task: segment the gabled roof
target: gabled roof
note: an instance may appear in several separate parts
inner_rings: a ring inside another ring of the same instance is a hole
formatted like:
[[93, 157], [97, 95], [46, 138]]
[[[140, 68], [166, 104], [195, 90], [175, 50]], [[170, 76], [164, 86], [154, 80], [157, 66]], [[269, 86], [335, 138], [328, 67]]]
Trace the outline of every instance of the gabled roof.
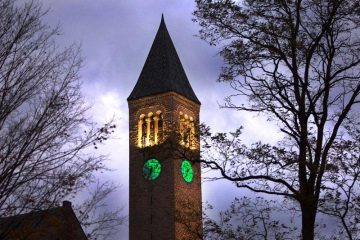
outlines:
[[86, 235], [82, 229], [80, 224], [75, 214], [72, 209], [70, 202], [64, 201], [62, 207], [50, 208], [50, 209], [2, 218], [0, 218], [0, 239], [7, 240], [23, 239], [30, 240], [87, 240]]
[[145, 63], [138, 80], [128, 99], [128, 100], [132, 100], [161, 93], [170, 92], [175, 92], [197, 103], [200, 103], [193, 90], [188, 80], [177, 53], [167, 29], [165, 23], [163, 16], [162, 16], [160, 25], [153, 43]]

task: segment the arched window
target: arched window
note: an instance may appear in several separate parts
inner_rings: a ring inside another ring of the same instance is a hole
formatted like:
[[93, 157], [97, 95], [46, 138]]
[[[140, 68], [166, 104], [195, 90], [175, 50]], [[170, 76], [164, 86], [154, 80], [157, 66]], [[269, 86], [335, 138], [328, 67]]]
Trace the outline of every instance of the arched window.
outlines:
[[159, 111], [157, 112], [158, 116], [158, 124], [157, 143], [159, 143], [163, 141], [164, 134], [163, 129], [163, 115], [161, 111]]
[[163, 139], [163, 115], [161, 111], [159, 110], [160, 111], [156, 111], [156, 113], [150, 112], [146, 114], [141, 114], [138, 121], [138, 147], [146, 147], [155, 145], [161, 143]]
[[145, 143], [146, 126], [146, 124], [144, 124], [144, 119], [145, 115], [143, 114], [141, 114], [139, 118], [138, 125], [138, 144], [137, 142], [138, 147], [142, 147]]
[[153, 135], [151, 130], [153, 129], [153, 125], [152, 118], [153, 114], [154, 113], [150, 112], [147, 114], [147, 118], [145, 119], [146, 123], [146, 137], [145, 146], [151, 146], [152, 141], [152, 137]]
[[158, 144], [162, 141], [163, 127], [163, 123], [162, 112], [158, 110], [153, 118], [154, 122], [154, 144]]
[[195, 132], [194, 121], [193, 117], [192, 117], [182, 112], [181, 111], [179, 116], [180, 118], [180, 124], [179, 128], [180, 136], [180, 144], [185, 146], [191, 148], [195, 146]]

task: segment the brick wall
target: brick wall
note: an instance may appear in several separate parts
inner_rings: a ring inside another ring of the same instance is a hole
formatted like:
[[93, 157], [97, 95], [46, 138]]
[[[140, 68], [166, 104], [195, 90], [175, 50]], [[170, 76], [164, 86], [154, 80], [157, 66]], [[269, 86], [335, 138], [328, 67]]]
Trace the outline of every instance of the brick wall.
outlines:
[[[130, 240], [161, 239], [167, 240], [174, 239], [199, 239], [196, 234], [201, 233], [201, 175], [199, 163], [194, 163], [193, 167], [194, 171], [194, 180], [190, 183], [186, 183], [183, 179], [181, 173], [181, 163], [184, 158], [190, 160], [199, 159], [199, 145], [197, 140], [196, 149], [190, 150], [179, 145], [179, 115], [180, 111], [193, 117], [197, 127], [199, 120], [199, 105], [178, 94], [171, 92], [135, 100], [129, 101], [129, 117], [130, 173], [130, 212], [129, 216], [130, 232]], [[145, 114], [149, 112], [155, 112], [160, 109], [163, 114], [164, 137], [165, 141], [161, 144], [150, 147], [140, 148], [137, 145], [137, 133], [138, 121], [141, 114]], [[158, 159], [162, 166], [162, 170], [158, 178], [153, 181], [148, 180], [143, 177], [143, 164], [150, 158], [154, 158]], [[198, 133], [196, 136], [198, 140]]]

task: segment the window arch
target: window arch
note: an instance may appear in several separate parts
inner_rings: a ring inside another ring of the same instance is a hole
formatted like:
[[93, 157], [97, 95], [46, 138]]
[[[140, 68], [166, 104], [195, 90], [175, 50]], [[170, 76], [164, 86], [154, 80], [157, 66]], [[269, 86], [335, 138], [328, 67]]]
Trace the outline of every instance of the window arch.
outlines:
[[163, 138], [163, 116], [162, 111], [159, 110], [154, 113], [153, 112], [149, 112], [145, 114], [141, 114], [139, 117], [138, 122], [138, 136], [137, 143], [138, 147], [146, 147], [156, 145], [162, 142]]
[[179, 123], [180, 140], [180, 144], [186, 147], [190, 148], [194, 148], [195, 146], [195, 129], [194, 118], [191, 116], [182, 112], [180, 112], [179, 115], [179, 119], [180, 125]]

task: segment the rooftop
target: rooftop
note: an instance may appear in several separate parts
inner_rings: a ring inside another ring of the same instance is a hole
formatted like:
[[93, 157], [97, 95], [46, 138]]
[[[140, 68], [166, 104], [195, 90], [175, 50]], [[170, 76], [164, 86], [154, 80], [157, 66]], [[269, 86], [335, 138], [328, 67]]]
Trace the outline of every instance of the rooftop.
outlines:
[[70, 202], [64, 201], [62, 206], [39, 211], [2, 218], [0, 218], [0, 239], [7, 240], [23, 239], [32, 240], [67, 240], [71, 239], [84, 240], [88, 240], [75, 214], [72, 209]]
[[167, 92], [175, 92], [199, 104], [201, 103], [196, 96], [189, 82], [182, 65], [168, 31], [165, 24], [164, 17], [162, 16], [160, 25], [147, 58], [144, 65], [138, 80], [128, 99], [129, 100], [133, 100], [148, 96], [154, 95]]

